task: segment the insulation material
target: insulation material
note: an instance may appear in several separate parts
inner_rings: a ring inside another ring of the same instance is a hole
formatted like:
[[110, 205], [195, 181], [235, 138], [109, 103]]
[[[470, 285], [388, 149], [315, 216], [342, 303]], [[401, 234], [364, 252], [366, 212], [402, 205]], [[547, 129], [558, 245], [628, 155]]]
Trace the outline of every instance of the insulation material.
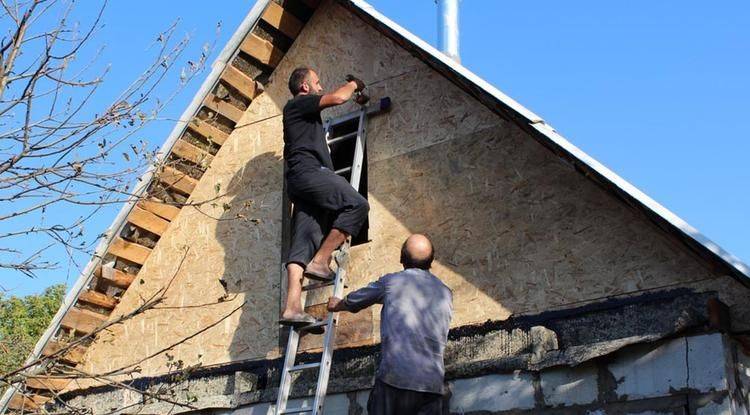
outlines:
[[[178, 343], [169, 353], [189, 365], [217, 365], [234, 361], [278, 357], [278, 318], [283, 291], [281, 266], [283, 178], [281, 109], [290, 97], [286, 84], [290, 72], [299, 65], [316, 68], [325, 87], [335, 88], [347, 73], [355, 73], [372, 84], [369, 91], [374, 99], [389, 95], [394, 102], [391, 113], [372, 118], [368, 130], [370, 237], [373, 241], [353, 248], [348, 284], [354, 290], [385, 273], [397, 271], [400, 245], [411, 232], [429, 233], [438, 249], [434, 272], [454, 290], [455, 326], [593, 301], [615, 295], [704, 282], [709, 289], [729, 278], [717, 276], [647, 221], [570, 168], [511, 123], [505, 121], [335, 3], [326, 1], [312, 18], [265, 85], [265, 92], [253, 101], [191, 195], [191, 202], [206, 202], [197, 207], [184, 207], [137, 275], [140, 279], [125, 293], [114, 315], [128, 313], [175, 277], [160, 308], [113, 327], [89, 348], [83, 370], [98, 374], [137, 363], [143, 376], [167, 372], [169, 364], [163, 351]], [[340, 331], [348, 346], [378, 342], [378, 308], [368, 309], [347, 318]], [[726, 300], [737, 315], [748, 316], [737, 294]], [[328, 117], [354, 110], [353, 104], [323, 112]], [[218, 282], [225, 280], [228, 293]]]

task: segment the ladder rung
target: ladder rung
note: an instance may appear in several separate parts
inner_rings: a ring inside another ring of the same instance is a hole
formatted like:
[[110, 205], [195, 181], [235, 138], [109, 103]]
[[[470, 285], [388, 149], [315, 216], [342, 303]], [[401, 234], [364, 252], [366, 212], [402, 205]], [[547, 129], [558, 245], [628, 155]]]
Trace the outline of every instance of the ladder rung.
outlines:
[[335, 173], [337, 174], [341, 174], [349, 172], [352, 168], [350, 167], [352, 166], [336, 170]]
[[336, 280], [333, 280], [324, 282], [317, 283], [313, 283], [302, 287], [302, 291], [307, 291], [325, 287], [329, 286], [334, 285], [335, 281]]
[[327, 325], [327, 319], [322, 321], [321, 321], [311, 324], [301, 327], [297, 330], [302, 331], [307, 331], [314, 328], [325, 326]]
[[347, 139], [353, 138], [357, 136], [357, 131], [350, 133], [337, 137], [328, 140], [328, 145], [336, 144], [337, 143], [343, 141]]
[[311, 412], [314, 410], [311, 408], [303, 407], [300, 407], [296, 408], [288, 408], [280, 412], [280, 414], [285, 414], [300, 413]]
[[293, 366], [287, 370], [290, 372], [299, 371], [308, 369], [317, 368], [321, 366], [322, 365], [319, 362], [313, 363], [304, 364]]

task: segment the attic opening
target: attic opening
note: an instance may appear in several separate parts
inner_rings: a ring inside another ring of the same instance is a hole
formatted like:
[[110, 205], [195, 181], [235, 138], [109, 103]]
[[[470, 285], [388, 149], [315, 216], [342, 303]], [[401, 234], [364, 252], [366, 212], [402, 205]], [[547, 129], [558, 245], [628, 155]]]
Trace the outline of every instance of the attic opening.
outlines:
[[[355, 155], [356, 137], [359, 125], [359, 118], [357, 117], [343, 122], [333, 124], [330, 129], [328, 142], [331, 154], [334, 170], [348, 181], [351, 179], [351, 170]], [[368, 197], [368, 191], [366, 146], [365, 145], [363, 156], [363, 161], [360, 178], [359, 188], [359, 192], [366, 200]], [[368, 217], [358, 234], [352, 236], [351, 246], [361, 245], [369, 241], [369, 217]]]

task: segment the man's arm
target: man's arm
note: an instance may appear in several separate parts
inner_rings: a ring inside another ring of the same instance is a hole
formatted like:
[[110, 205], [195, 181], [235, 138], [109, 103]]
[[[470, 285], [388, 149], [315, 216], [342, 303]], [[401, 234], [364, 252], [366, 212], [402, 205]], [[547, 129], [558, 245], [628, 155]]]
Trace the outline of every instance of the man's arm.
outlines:
[[328, 304], [328, 311], [347, 311], [355, 313], [365, 308], [377, 303], [382, 303], [385, 295], [385, 287], [382, 278], [371, 283], [367, 286], [348, 294], [343, 300], [336, 297], [330, 297]]
[[337, 90], [330, 94], [326, 94], [322, 96], [318, 108], [323, 109], [334, 106], [340, 105], [348, 101], [352, 96], [356, 92], [362, 91], [365, 87], [364, 82], [348, 74], [347, 79], [347, 83], [337, 89]]

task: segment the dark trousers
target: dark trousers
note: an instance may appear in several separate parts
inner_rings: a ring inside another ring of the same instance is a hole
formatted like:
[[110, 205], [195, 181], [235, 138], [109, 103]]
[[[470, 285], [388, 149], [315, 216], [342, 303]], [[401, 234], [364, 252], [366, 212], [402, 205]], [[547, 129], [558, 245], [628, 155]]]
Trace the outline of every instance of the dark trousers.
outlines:
[[319, 248], [323, 239], [332, 227], [351, 235], [356, 235], [366, 220], [369, 209], [368, 201], [350, 185], [347, 180], [327, 168], [321, 167], [287, 172], [287, 193], [294, 204], [292, 223], [292, 238], [290, 250], [286, 263], [298, 263], [304, 267], [312, 258]]
[[432, 393], [420, 392], [393, 387], [377, 379], [375, 385], [369, 396], [367, 407], [369, 415], [442, 415], [442, 395]]

